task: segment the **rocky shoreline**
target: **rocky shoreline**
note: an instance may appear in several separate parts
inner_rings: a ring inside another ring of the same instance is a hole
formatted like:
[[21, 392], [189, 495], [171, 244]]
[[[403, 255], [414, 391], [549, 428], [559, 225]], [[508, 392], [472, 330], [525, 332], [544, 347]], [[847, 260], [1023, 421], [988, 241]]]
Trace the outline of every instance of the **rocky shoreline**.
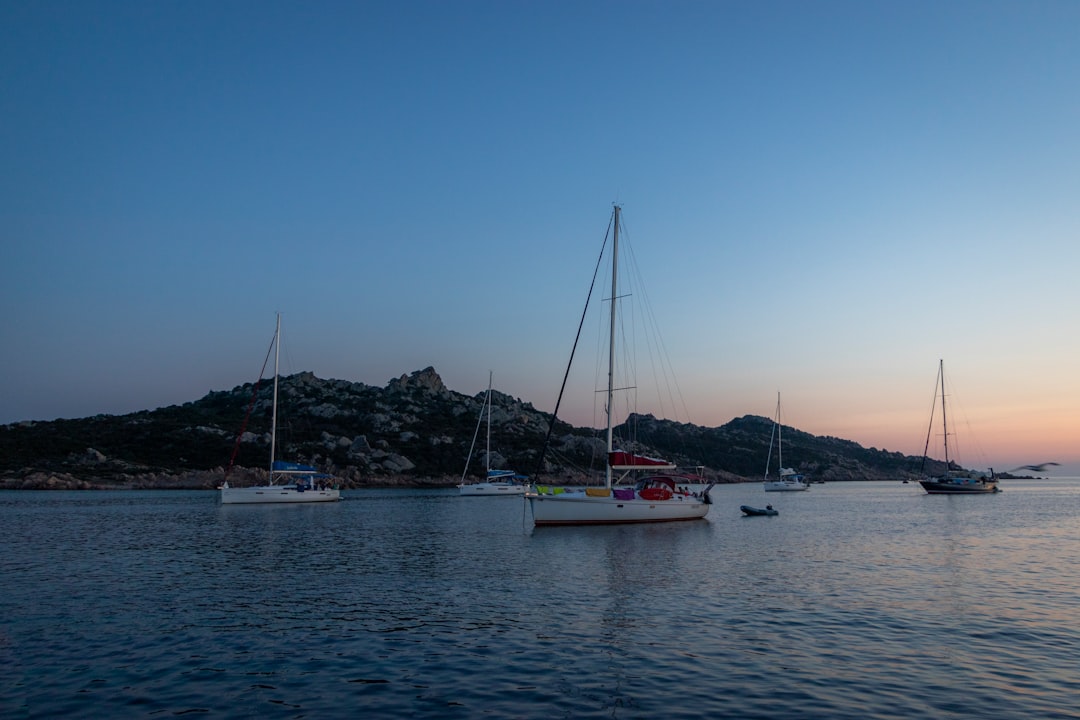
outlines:
[[[0, 477], [0, 490], [217, 490], [224, 477], [224, 469], [219, 467], [207, 471], [122, 473], [106, 477], [85, 478], [62, 472], [31, 471], [19, 476]], [[460, 476], [419, 477], [410, 475], [380, 476], [367, 479], [337, 479], [341, 489], [442, 489], [456, 487], [460, 482]], [[240, 486], [254, 485], [267, 482], [267, 470], [235, 467], [229, 475], [230, 483]], [[730, 483], [753, 482], [758, 480], [718, 471], [711, 480], [722, 484]], [[565, 476], [557, 479], [546, 479], [547, 484], [583, 485], [588, 483], [585, 476]]]
[[[0, 477], [0, 490], [216, 490], [222, 483], [224, 472], [220, 469], [215, 470], [175, 473], [161, 472], [157, 473], [125, 474], [113, 477], [81, 478], [68, 473], [32, 472], [20, 477]], [[350, 481], [341, 483], [342, 489], [375, 488], [449, 488], [458, 484], [459, 478], [442, 477], [438, 478], [428, 478], [407, 476], [384, 476], [369, 484]], [[230, 473], [230, 483], [242, 486], [265, 483], [268, 472], [243, 468]]]

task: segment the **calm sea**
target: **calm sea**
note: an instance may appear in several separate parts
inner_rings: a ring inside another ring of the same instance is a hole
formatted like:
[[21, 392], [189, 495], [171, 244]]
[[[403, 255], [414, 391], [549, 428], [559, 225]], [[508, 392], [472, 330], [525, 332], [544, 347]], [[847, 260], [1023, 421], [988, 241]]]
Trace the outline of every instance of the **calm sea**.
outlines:
[[[1080, 480], [1004, 481], [1001, 495], [974, 497], [926, 496], [916, 483], [835, 483], [792, 494], [763, 493], [759, 484], [718, 486], [708, 520], [653, 526], [533, 529], [521, 498], [461, 498], [453, 491], [352, 491], [342, 503], [322, 506], [220, 506], [211, 492], [0, 492], [0, 521], [6, 540], [0, 562], [0, 717], [159, 717], [197, 714], [220, 718], [426, 717], [431, 718], [1079, 718], [1080, 703]], [[741, 518], [739, 504], [773, 503], [780, 516]]]

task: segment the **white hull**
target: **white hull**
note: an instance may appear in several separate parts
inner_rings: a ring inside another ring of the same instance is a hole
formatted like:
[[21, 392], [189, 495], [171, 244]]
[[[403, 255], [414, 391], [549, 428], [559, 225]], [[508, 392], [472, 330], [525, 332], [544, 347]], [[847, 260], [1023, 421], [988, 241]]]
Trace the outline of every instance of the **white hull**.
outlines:
[[309, 503], [320, 502], [333, 502], [341, 499], [339, 489], [310, 490], [298, 491], [295, 486], [283, 485], [272, 486], [238, 487], [229, 487], [225, 486], [220, 488], [221, 504]]
[[[231, 487], [226, 479], [219, 488], [221, 504], [281, 504], [331, 502], [341, 500], [340, 491], [335, 488], [330, 488], [321, 480], [327, 476], [318, 474], [314, 467], [276, 460], [276, 436], [278, 401], [279, 361], [281, 338], [281, 317], [279, 312], [273, 341], [274, 357], [274, 375], [270, 443], [270, 465], [267, 485], [247, 487]], [[276, 480], [287, 481], [279, 485], [274, 484]]]
[[710, 506], [700, 498], [677, 496], [669, 500], [651, 501], [638, 498], [631, 500], [623, 500], [612, 497], [593, 497], [582, 493], [567, 492], [551, 496], [529, 493], [525, 495], [531, 506], [535, 525], [578, 525], [665, 522], [700, 519], [706, 516]]
[[764, 483], [764, 490], [767, 492], [790, 491], [801, 491], [809, 489], [809, 485], [805, 483], [797, 481], [770, 481]]
[[[773, 429], [773, 435], [770, 439], [769, 453], [766, 465], [765, 478], [762, 486], [766, 492], [780, 492], [803, 491], [809, 489], [809, 483], [805, 480], [805, 476], [798, 472], [793, 468], [784, 468], [783, 463], [783, 448], [780, 394], [778, 391], [775, 419]], [[778, 459], [778, 475], [776, 480], [769, 480], [769, 473], [774, 439], [776, 444]]]
[[464, 484], [458, 486], [461, 495], [466, 496], [520, 496], [525, 494], [527, 488], [523, 485], [504, 483], [494, 483], [480, 482], [482, 483]]
[[[528, 479], [506, 469], [493, 470], [490, 466], [491, 454], [491, 422], [493, 373], [489, 373], [489, 384], [474, 435], [473, 440], [462, 476], [462, 482], [458, 486], [460, 496], [523, 496], [528, 488], [522, 481]], [[486, 411], [487, 417], [487, 449], [485, 455], [487, 462], [486, 481], [465, 483], [476, 440]]]
[[[608, 366], [605, 411], [607, 429], [605, 487], [567, 492], [565, 488], [549, 488], [541, 484], [525, 494], [536, 526], [585, 525], [668, 522], [703, 519], [707, 514], [710, 506], [709, 495], [710, 485], [697, 497], [678, 486], [690, 479], [679, 475], [655, 475], [643, 478], [633, 487], [614, 487], [632, 472], [651, 473], [674, 470], [675, 464], [637, 452], [630, 448], [617, 449], [614, 445], [614, 423], [612, 412], [614, 401], [616, 370], [617, 307], [620, 296], [617, 282], [621, 207], [616, 204], [613, 211], [611, 257], [612, 261], [611, 290], [609, 301]], [[623, 474], [615, 479], [615, 472]]]

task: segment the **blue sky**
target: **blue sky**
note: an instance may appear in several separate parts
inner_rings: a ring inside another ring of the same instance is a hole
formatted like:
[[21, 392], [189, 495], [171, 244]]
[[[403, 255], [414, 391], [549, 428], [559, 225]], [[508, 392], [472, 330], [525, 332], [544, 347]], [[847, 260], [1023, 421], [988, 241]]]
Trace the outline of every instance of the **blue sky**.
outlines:
[[[689, 422], [713, 426], [745, 414], [770, 415], [780, 390], [788, 422], [802, 429], [908, 453], [920, 453], [938, 359], [942, 357], [986, 458], [962, 458], [975, 467], [1059, 460], [1080, 475], [1079, 285], [1080, 175], [1080, 4], [1073, 2], [12, 2], [0, 1], [0, 343], [0, 423], [128, 412], [185, 402], [257, 377], [277, 312], [284, 313], [286, 370], [373, 384], [432, 365], [453, 391], [483, 391], [491, 369], [499, 389], [551, 410], [613, 201], [619, 203], [686, 402]], [[566, 420], [593, 422], [591, 388], [580, 405], [568, 400]]]

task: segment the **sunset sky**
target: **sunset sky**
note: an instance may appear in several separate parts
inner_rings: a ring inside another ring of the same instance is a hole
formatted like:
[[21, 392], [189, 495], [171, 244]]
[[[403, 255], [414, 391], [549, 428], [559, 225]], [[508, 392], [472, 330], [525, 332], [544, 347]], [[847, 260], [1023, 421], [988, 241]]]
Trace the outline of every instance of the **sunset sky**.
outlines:
[[[922, 452], [938, 363], [943, 357], [971, 467], [1000, 469], [1056, 460], [1058, 476], [1080, 474], [1080, 2], [1050, 1], [652, 2], [290, 2], [258, 1], [0, 2], [0, 423], [125, 413], [185, 402], [256, 379], [279, 311], [285, 328], [283, 369], [382, 386], [394, 377], [433, 365], [451, 390], [471, 394], [485, 390], [490, 369], [498, 389], [551, 411], [613, 204], [618, 202], [687, 408], [682, 421], [715, 427], [744, 414], [772, 415], [779, 390], [788, 425], [910, 455]], [[591, 375], [566, 402], [563, 418], [582, 426], [595, 420]]]

